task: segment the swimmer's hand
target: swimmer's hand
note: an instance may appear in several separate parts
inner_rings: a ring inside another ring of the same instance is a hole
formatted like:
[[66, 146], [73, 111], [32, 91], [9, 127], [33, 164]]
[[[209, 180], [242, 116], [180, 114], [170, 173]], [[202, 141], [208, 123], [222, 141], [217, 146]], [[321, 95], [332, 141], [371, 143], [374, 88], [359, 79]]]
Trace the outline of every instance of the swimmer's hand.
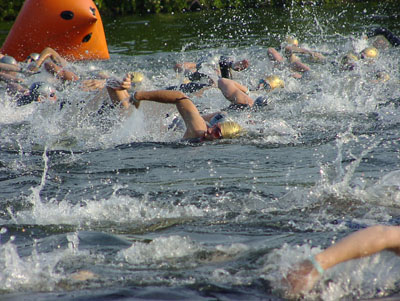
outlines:
[[82, 90], [87, 92], [100, 90], [104, 88], [106, 83], [106, 80], [102, 79], [89, 79], [91, 80], [86, 80], [82, 81], [81, 88]]
[[317, 281], [319, 280], [320, 276], [319, 272], [315, 269], [313, 265], [309, 260], [305, 260], [294, 267], [288, 271], [287, 275], [282, 280], [283, 284], [287, 285], [287, 294], [290, 296], [294, 296], [306, 293], [312, 289]]
[[127, 90], [131, 88], [131, 78], [129, 74], [128, 74], [121, 80], [120, 80], [114, 77], [111, 77], [106, 80], [106, 87], [109, 88], [116, 90]]
[[238, 61], [234, 63], [232, 67], [233, 69], [233, 70], [237, 71], [241, 71], [247, 69], [249, 66], [249, 61], [245, 59], [244, 60]]

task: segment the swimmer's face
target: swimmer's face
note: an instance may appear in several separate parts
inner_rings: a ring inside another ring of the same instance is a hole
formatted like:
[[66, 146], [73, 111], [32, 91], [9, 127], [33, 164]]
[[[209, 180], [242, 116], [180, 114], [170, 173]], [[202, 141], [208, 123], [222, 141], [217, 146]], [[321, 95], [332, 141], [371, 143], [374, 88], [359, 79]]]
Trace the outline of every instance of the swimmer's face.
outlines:
[[52, 102], [56, 102], [57, 100], [57, 96], [55, 90], [52, 89], [47, 95], [40, 95], [38, 99], [39, 102], [42, 101], [48, 100]]
[[204, 139], [210, 141], [218, 139], [222, 139], [222, 132], [219, 123], [218, 123], [211, 127], [208, 127], [206, 132], [204, 134]]

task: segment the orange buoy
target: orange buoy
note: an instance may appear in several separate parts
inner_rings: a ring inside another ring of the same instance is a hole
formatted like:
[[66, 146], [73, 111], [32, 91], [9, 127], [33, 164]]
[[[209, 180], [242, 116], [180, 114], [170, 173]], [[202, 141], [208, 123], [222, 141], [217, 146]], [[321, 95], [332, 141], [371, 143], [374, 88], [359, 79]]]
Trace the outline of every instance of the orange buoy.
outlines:
[[39, 53], [46, 47], [51, 47], [68, 60], [86, 60], [109, 59], [109, 54], [102, 21], [98, 9], [92, 0], [26, 0], [1, 49], [1, 53], [15, 57], [19, 61], [24, 61], [29, 54], [34, 52]]

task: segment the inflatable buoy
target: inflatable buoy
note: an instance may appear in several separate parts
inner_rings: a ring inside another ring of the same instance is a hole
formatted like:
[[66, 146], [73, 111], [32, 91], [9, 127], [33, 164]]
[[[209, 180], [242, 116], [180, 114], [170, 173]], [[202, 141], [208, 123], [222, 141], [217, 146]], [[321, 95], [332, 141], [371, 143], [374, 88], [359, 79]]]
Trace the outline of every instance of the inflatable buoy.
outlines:
[[29, 54], [35, 52], [40, 53], [45, 47], [50, 47], [57, 51], [60, 55], [69, 60], [86, 60], [109, 59], [109, 54], [102, 21], [98, 9], [92, 0], [26, 0], [1, 49], [1, 53], [15, 57], [18, 61], [22, 61], [26, 59]]

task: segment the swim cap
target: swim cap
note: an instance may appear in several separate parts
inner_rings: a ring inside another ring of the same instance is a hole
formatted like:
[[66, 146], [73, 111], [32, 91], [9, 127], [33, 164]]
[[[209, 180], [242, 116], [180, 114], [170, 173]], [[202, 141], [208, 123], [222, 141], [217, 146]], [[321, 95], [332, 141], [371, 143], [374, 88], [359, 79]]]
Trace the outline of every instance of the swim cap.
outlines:
[[352, 52], [350, 52], [344, 56], [341, 61], [343, 65], [344, 64], [351, 63], [351, 62], [358, 61], [358, 59], [359, 59], [357, 55]]
[[237, 123], [233, 121], [224, 121], [226, 122], [218, 123], [221, 130], [222, 138], [227, 139], [238, 137], [243, 130], [241, 126]]
[[267, 81], [269, 85], [271, 90], [278, 88], [284, 88], [284, 81], [279, 77], [275, 75], [271, 75], [273, 76], [267, 76], [265, 80]]
[[142, 82], [144, 77], [143, 73], [139, 72], [130, 72], [131, 80], [132, 83], [138, 83]]
[[26, 59], [26, 61], [30, 62], [31, 61], [37, 61], [39, 59], [40, 55], [41, 54], [35, 53], [31, 53]]
[[371, 46], [364, 49], [361, 53], [361, 58], [376, 58], [378, 56], [379, 52], [376, 48]]
[[30, 86], [29, 91], [30, 91], [29, 95], [31, 95], [32, 99], [32, 101], [38, 101], [39, 99], [39, 97], [49, 98], [50, 97], [54, 97], [55, 91], [55, 89], [50, 85], [45, 82], [35, 82]]
[[11, 56], [6, 55], [4, 56], [0, 59], [0, 63], [8, 64], [13, 65], [17, 65], [17, 63], [16, 59]]
[[254, 102], [253, 107], [260, 107], [265, 106], [269, 104], [269, 98], [266, 96], [259, 96]]
[[390, 80], [390, 76], [387, 72], [383, 71], [378, 71], [376, 74], [376, 79], [381, 82], [385, 82], [389, 80]]
[[291, 45], [298, 46], [299, 44], [298, 40], [293, 36], [288, 36], [286, 39], [286, 43], [290, 44]]

